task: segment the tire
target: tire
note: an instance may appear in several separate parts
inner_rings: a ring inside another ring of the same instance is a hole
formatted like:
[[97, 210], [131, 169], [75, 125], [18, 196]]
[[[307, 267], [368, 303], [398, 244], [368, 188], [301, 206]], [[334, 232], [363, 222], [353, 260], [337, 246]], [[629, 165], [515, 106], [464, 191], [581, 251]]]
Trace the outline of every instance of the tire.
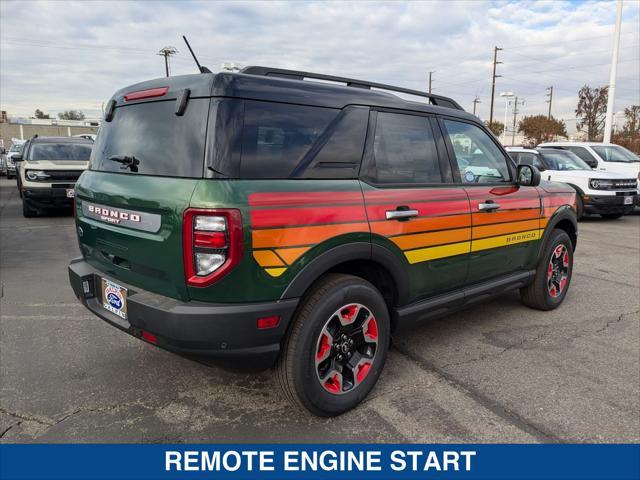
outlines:
[[601, 217], [608, 220], [612, 220], [617, 219], [622, 217], [624, 215], [621, 213], [617, 213], [615, 214], [601, 214]]
[[[571, 240], [566, 232], [555, 228], [551, 234], [539, 262], [533, 282], [520, 290], [521, 299], [524, 304], [532, 308], [540, 310], [553, 310], [563, 302], [570, 285], [573, 268], [573, 249]], [[561, 263], [556, 272], [552, 265]]]
[[[306, 410], [317, 416], [327, 417], [339, 415], [357, 406], [367, 395], [376, 383], [385, 363], [390, 341], [390, 320], [388, 308], [380, 292], [370, 283], [358, 277], [341, 274], [330, 274], [320, 278], [303, 298], [294, 319], [276, 367], [276, 376], [285, 396], [294, 407]], [[352, 328], [353, 338], [347, 333]]]
[[37, 216], [37, 211], [31, 207], [29, 201], [23, 198], [22, 202], [22, 206], [23, 216], [26, 218], [31, 218]]
[[584, 216], [584, 204], [580, 194], [576, 192], [576, 217], [578, 221], [581, 220]]

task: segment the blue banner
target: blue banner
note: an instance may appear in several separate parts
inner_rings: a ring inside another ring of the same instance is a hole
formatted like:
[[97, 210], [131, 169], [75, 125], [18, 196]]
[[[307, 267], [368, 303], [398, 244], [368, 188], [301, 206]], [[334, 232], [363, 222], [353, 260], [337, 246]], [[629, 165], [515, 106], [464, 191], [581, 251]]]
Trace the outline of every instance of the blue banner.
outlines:
[[345, 444], [333, 445], [205, 444], [183, 445], [82, 444], [26, 445], [0, 444], [0, 480], [25, 479], [174, 479], [264, 479], [268, 480], [307, 479], [329, 480], [336, 479], [494, 479], [581, 479], [636, 480], [640, 478], [640, 445], [383, 445]]

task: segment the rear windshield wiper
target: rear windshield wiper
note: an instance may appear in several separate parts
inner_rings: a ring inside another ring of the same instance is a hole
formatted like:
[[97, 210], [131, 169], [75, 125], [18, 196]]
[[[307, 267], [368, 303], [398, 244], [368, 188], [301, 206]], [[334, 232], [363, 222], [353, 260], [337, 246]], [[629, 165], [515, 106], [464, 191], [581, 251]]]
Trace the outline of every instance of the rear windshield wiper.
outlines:
[[126, 156], [114, 155], [109, 157], [110, 161], [121, 163], [122, 165], [121, 169], [129, 168], [133, 172], [138, 172], [138, 166], [141, 162], [134, 156]]

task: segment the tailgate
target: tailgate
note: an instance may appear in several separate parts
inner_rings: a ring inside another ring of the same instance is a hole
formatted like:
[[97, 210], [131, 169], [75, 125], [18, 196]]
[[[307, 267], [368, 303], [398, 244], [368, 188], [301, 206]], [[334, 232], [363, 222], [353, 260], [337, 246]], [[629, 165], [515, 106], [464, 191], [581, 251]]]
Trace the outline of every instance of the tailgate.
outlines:
[[81, 250], [88, 263], [105, 273], [107, 277], [159, 294], [182, 300], [188, 300], [184, 273], [182, 247], [182, 218], [198, 180], [190, 178], [174, 178], [130, 175], [104, 172], [86, 171], [76, 187], [76, 210], [79, 241]]

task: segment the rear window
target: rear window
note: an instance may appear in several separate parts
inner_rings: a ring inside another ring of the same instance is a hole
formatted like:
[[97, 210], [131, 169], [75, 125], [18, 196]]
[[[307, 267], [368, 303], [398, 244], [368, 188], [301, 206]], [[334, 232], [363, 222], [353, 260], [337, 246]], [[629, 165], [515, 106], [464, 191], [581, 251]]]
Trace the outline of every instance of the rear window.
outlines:
[[79, 144], [69, 143], [34, 143], [28, 153], [28, 160], [33, 161], [47, 160], [56, 161], [65, 160], [88, 161], [91, 155], [92, 145], [84, 143]]
[[112, 122], [103, 122], [99, 131], [92, 156], [91, 169], [101, 171], [124, 173], [132, 173], [129, 168], [122, 168], [123, 164], [110, 159], [112, 157], [134, 157], [139, 161], [137, 174], [162, 176], [202, 178], [203, 172], [204, 150], [209, 99], [196, 98], [190, 100], [183, 116], [176, 116], [175, 111], [175, 101], [148, 102], [117, 107]]

